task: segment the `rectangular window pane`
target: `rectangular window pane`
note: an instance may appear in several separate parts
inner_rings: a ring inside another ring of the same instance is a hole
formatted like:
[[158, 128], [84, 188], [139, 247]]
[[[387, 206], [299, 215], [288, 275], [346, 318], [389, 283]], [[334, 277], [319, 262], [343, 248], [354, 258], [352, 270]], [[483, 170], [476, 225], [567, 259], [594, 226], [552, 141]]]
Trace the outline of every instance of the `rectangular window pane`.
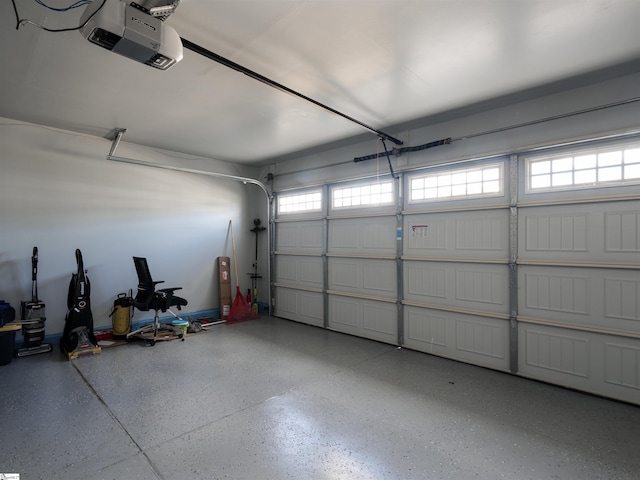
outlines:
[[451, 175], [447, 175], [441, 175], [437, 177], [438, 186], [446, 186], [451, 185]]
[[451, 191], [453, 196], [463, 196], [467, 194], [467, 192], [466, 185], [462, 184], [464, 185], [453, 185], [451, 189]]
[[435, 177], [425, 178], [425, 188], [436, 188], [438, 185], [438, 178], [434, 176]]
[[560, 173], [554, 173], [552, 176], [552, 182], [553, 186], [558, 186], [571, 185], [573, 181], [573, 177], [572, 172], [564, 172]]
[[480, 170], [477, 170], [473, 171], [467, 172], [466, 177], [467, 181], [469, 184], [479, 182], [483, 181], [482, 180], [482, 171]]
[[550, 175], [537, 175], [539, 176], [532, 177], [531, 180], [531, 188], [534, 189], [546, 188], [550, 187], [551, 183], [551, 179]]
[[576, 156], [574, 160], [574, 165], [576, 170], [581, 169], [590, 169], [596, 167], [596, 158], [597, 158], [595, 154]]
[[576, 171], [574, 175], [574, 183], [579, 184], [596, 183], [596, 172], [595, 168], [590, 170], [584, 170]]
[[453, 186], [454, 185], [458, 185], [465, 184], [467, 181], [467, 175], [464, 171], [463, 173], [459, 173], [453, 174], [451, 177]]
[[553, 160], [552, 165], [552, 172], [563, 172], [572, 170], [573, 166], [573, 157], [565, 158], [557, 159]]
[[438, 198], [449, 197], [451, 196], [451, 187], [449, 186], [442, 186], [437, 188], [437, 196]]
[[480, 182], [474, 182], [476, 183], [471, 183], [467, 185], [467, 194], [470, 195], [477, 195], [482, 194], [482, 183]]
[[498, 180], [500, 177], [500, 169], [498, 168], [489, 168], [491, 169], [487, 169], [483, 170], [483, 180]]
[[486, 182], [483, 183], [483, 193], [496, 193], [500, 191], [500, 183], [497, 179], [492, 181]]
[[622, 158], [622, 151], [615, 151], [613, 152], [602, 153], [598, 155], [598, 167], [617, 165], [621, 164]]
[[437, 198], [437, 188], [428, 188], [430, 189], [425, 189], [424, 196], [425, 199], [430, 199]]
[[539, 175], [549, 173], [551, 170], [550, 164], [551, 165], [550, 161], [539, 161], [535, 162], [531, 162], [531, 175]]
[[613, 167], [601, 168], [598, 171], [598, 179], [600, 182], [604, 182], [621, 180], [622, 176], [622, 170], [620, 166]]
[[629, 165], [624, 166], [624, 179], [627, 180], [636, 179], [640, 179], [640, 163], [637, 164]]
[[624, 155], [624, 160], [625, 164], [634, 163], [640, 163], [640, 148], [636, 148], [638, 149], [631, 149], [625, 150]]

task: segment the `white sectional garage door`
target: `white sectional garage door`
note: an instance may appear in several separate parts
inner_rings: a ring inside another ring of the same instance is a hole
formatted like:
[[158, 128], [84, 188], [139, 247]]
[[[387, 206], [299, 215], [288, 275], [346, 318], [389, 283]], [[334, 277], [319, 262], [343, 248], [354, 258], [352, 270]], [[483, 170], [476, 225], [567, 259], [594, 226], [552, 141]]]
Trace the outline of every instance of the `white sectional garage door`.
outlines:
[[324, 326], [324, 262], [323, 258], [324, 242], [324, 223], [320, 215], [316, 220], [308, 217], [300, 218], [290, 217], [289, 222], [276, 222], [275, 237], [275, 244], [274, 287], [272, 292], [274, 297], [274, 306], [277, 316], [317, 326]]
[[334, 330], [394, 344], [398, 342], [397, 274], [396, 255], [397, 244], [396, 237], [396, 216], [387, 215], [374, 217], [352, 218], [330, 218], [328, 222], [328, 302], [329, 306], [328, 327]]
[[[394, 203], [374, 208], [332, 209], [331, 200], [335, 185], [322, 186], [323, 204], [316, 213], [278, 214], [275, 228], [274, 313], [282, 317], [412, 349], [640, 404], [640, 178], [631, 167], [630, 179], [614, 180], [609, 156], [590, 171], [586, 152], [549, 151], [543, 154], [500, 157], [402, 173], [394, 182]], [[485, 180], [489, 188], [484, 194], [475, 183], [480, 171], [492, 174], [500, 172], [500, 185]], [[580, 147], [598, 153], [619, 149], [640, 149], [637, 145], [610, 145]], [[571, 179], [567, 176], [567, 158], [572, 158]]]
[[[605, 183], [597, 188], [550, 190], [539, 196], [524, 188], [520, 203], [518, 223], [518, 327], [519, 372], [526, 376], [635, 403], [640, 403], [640, 216], [639, 188], [637, 182], [618, 182], [618, 185]], [[607, 153], [622, 150], [614, 146], [594, 150]], [[626, 167], [623, 159], [621, 171]]]
[[[403, 257], [404, 287], [404, 342], [407, 347], [502, 370], [509, 370], [509, 287], [508, 242], [509, 208], [496, 208], [491, 210], [459, 211], [405, 215], [405, 237]], [[416, 224], [425, 232], [415, 236]]]

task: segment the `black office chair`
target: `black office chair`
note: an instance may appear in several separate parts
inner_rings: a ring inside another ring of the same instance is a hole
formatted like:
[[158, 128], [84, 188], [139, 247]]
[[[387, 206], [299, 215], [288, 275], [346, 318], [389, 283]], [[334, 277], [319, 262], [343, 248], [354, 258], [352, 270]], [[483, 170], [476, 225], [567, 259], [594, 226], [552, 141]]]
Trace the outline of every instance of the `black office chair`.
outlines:
[[[146, 258], [134, 257], [133, 258], [139, 281], [137, 294], [133, 301], [133, 306], [141, 311], [155, 311], [153, 324], [144, 326], [127, 334], [127, 341], [134, 337], [140, 337], [146, 341], [151, 345], [155, 345], [159, 329], [170, 330], [182, 338], [183, 334], [180, 329], [168, 324], [160, 324], [159, 319], [159, 311], [171, 313], [176, 319], [183, 320], [169, 309], [174, 306], [179, 310], [188, 304], [187, 300], [174, 295], [174, 291], [181, 289], [181, 287], [160, 289], [156, 290], [156, 285], [164, 281], [153, 281], [148, 266]], [[151, 340], [142, 334], [153, 332], [153, 336]]]

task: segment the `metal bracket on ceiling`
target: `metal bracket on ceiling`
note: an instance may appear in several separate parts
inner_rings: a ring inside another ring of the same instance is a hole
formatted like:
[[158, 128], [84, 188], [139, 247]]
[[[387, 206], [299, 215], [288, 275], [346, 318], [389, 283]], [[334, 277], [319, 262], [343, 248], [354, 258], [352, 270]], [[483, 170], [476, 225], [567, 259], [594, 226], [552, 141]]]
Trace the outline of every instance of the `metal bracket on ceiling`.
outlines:
[[171, 14], [173, 14], [180, 3], [180, 0], [137, 0], [131, 5], [141, 10], [156, 18], [160, 19], [162, 21], [166, 20]]
[[121, 128], [117, 129], [116, 129], [110, 133], [107, 137], [108, 138], [114, 137], [112, 139], [112, 145], [108, 157], [114, 156], [115, 152], [116, 149], [123, 136], [127, 129]]

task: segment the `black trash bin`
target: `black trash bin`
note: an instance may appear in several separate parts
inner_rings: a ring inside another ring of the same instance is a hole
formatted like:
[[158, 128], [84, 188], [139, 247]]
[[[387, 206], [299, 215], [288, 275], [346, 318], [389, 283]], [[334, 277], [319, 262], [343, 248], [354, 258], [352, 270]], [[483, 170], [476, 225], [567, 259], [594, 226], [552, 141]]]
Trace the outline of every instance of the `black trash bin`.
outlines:
[[0, 366], [9, 364], [13, 358], [14, 354], [15, 331], [6, 331], [4, 332], [0, 332]]

